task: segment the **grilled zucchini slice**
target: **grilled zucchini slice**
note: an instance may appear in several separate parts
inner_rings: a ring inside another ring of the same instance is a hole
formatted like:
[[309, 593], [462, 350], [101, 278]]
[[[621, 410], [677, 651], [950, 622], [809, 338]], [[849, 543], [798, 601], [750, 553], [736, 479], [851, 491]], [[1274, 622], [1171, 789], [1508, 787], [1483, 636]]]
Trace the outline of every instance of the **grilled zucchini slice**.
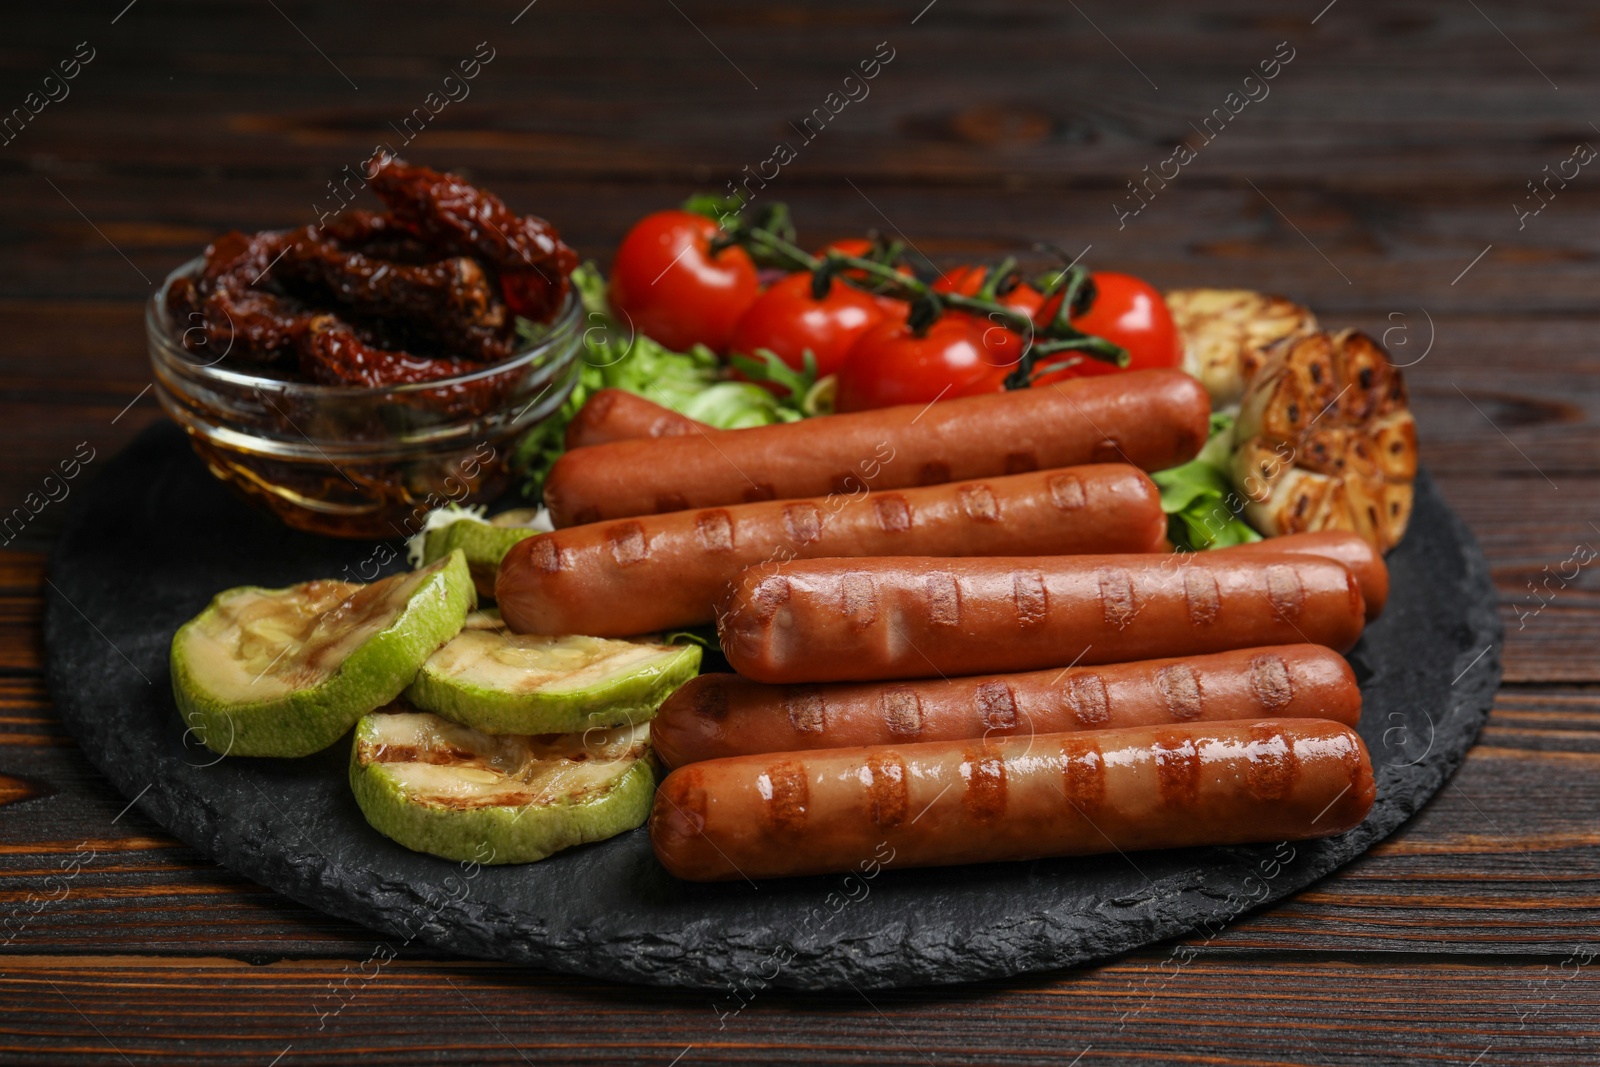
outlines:
[[362, 715], [393, 700], [411, 682], [424, 660], [459, 631], [475, 597], [465, 558], [458, 550], [426, 568], [366, 584], [321, 579], [275, 590], [244, 586], [220, 593], [202, 613], [179, 629], [171, 645], [170, 662], [176, 704], [192, 731], [212, 750], [226, 755], [298, 757], [324, 749], [346, 733]]
[[576, 845], [605, 839], [641, 826], [648, 816], [654, 792], [654, 773], [648, 754], [649, 724], [545, 737], [488, 735], [398, 703], [359, 720], [348, 774], [358, 804], [373, 828], [408, 848], [454, 860], [491, 864], [529, 863]]
[[547, 517], [541, 509], [518, 509], [501, 513], [487, 520], [465, 512], [449, 516], [449, 520], [424, 531], [421, 541], [421, 562], [427, 565], [459, 549], [464, 553], [478, 593], [485, 598], [493, 598], [495, 578], [501, 561], [510, 548], [522, 540], [550, 529]]
[[476, 729], [495, 734], [533, 734], [560, 733], [643, 722], [651, 718], [668, 695], [698, 673], [702, 650], [696, 645], [670, 645], [579, 636], [518, 635], [502, 629], [466, 629], [428, 658], [405, 695], [414, 705]]

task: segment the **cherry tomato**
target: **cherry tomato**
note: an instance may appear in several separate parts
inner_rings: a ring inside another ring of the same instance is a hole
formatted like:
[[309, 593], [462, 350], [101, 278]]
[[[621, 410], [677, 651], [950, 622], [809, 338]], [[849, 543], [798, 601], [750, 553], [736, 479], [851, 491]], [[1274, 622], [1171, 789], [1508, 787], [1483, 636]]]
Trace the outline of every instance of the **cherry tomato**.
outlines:
[[865, 258], [870, 256], [874, 249], [873, 241], [865, 238], [845, 238], [830, 242], [815, 254], [820, 257], [831, 251], [837, 251], [846, 255]]
[[[987, 279], [987, 268], [976, 265], [962, 265], [949, 270], [933, 283], [932, 287], [936, 292], [955, 293], [966, 296], [976, 296]], [[1043, 294], [1024, 281], [1006, 293], [998, 295], [995, 300], [1003, 306], [1018, 310], [1031, 317], [1037, 313], [1044, 302]]]
[[744, 249], [732, 246], [711, 257], [708, 245], [719, 229], [710, 218], [683, 211], [663, 211], [645, 217], [630, 230], [620, 246], [611, 273], [609, 293], [612, 304], [627, 315], [634, 327], [672, 350], [683, 351], [698, 341], [722, 353], [737, 321], [760, 294], [756, 267]]
[[1003, 362], [1008, 358], [1014, 363], [1021, 341], [1010, 333], [1016, 348], [1010, 351], [988, 322], [954, 311], [941, 317], [919, 338], [902, 322], [884, 321], [863, 333], [838, 374], [837, 410], [844, 412], [865, 410], [901, 404], [928, 403], [936, 399], [998, 390], [1009, 369]]
[[[1133, 276], [1111, 272], [1096, 272], [1092, 276], [1097, 294], [1087, 314], [1072, 319], [1074, 326], [1086, 333], [1102, 337], [1127, 349], [1131, 358], [1129, 370], [1174, 367], [1181, 364], [1181, 344], [1174, 322], [1161, 294], [1146, 282]], [[1070, 378], [1115, 373], [1119, 369], [1112, 364], [1086, 357], [1074, 367], [1046, 375], [1035, 381], [1035, 386]], [[1037, 314], [1036, 321], [1046, 322], [1060, 304], [1058, 297]], [[1057, 358], [1070, 358], [1071, 353], [1063, 353]]]
[[727, 343], [729, 351], [753, 356], [758, 348], [770, 349], [794, 369], [804, 368], [803, 352], [809, 349], [815, 357], [819, 377], [836, 373], [860, 335], [883, 320], [885, 313], [875, 297], [835, 279], [822, 301], [812, 298], [812, 274], [803, 271], [789, 276], [762, 293], [738, 320]]
[[891, 321], [904, 324], [907, 320], [910, 312], [910, 305], [907, 301], [887, 295], [875, 294], [871, 297], [878, 306], [885, 321]]

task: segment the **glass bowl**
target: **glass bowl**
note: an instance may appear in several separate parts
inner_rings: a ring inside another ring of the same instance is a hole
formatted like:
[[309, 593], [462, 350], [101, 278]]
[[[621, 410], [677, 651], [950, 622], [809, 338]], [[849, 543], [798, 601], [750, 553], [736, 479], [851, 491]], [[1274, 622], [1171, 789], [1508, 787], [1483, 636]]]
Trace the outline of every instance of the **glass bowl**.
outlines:
[[426, 382], [383, 387], [333, 386], [275, 379], [222, 352], [208, 360], [188, 351], [168, 313], [165, 297], [172, 280], [201, 268], [198, 257], [171, 273], [147, 305], [146, 326], [156, 391], [166, 412], [185, 429], [194, 448], [213, 474], [296, 529], [348, 538], [402, 538], [418, 532], [426, 512], [446, 504], [484, 502], [504, 492], [514, 476], [513, 457], [522, 438], [561, 408], [576, 381], [580, 366], [583, 314], [574, 292], [538, 343], [501, 362], [467, 374]]

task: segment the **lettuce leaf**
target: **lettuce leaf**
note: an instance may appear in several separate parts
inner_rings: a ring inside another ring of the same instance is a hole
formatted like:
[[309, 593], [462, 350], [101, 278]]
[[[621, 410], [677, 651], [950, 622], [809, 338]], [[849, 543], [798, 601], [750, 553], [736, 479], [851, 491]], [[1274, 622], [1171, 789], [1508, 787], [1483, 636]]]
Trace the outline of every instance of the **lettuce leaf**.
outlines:
[[705, 625], [665, 633], [660, 640], [666, 644], [692, 644], [719, 655], [722, 653], [719, 636], [715, 625]]
[[1209, 439], [1196, 458], [1185, 464], [1150, 474], [1160, 491], [1162, 507], [1168, 516], [1168, 537], [1179, 551], [1197, 551], [1259, 541], [1262, 536], [1247, 524], [1239, 514], [1242, 502], [1234, 491], [1228, 473], [1229, 461], [1233, 446], [1233, 415], [1212, 414]]

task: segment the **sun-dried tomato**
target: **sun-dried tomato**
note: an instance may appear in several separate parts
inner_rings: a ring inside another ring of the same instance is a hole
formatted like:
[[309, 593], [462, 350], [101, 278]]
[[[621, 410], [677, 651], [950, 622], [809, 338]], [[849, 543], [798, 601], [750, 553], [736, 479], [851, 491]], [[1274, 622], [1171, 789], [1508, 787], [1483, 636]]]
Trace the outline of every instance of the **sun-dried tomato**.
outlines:
[[311, 379], [322, 384], [379, 387], [430, 381], [462, 374], [474, 369], [473, 365], [464, 361], [418, 357], [402, 351], [375, 348], [365, 343], [350, 326], [332, 315], [323, 314], [311, 317], [307, 322], [300, 354], [300, 368]]
[[440, 258], [433, 250], [410, 230], [398, 224], [394, 217], [387, 214], [352, 208], [328, 220], [322, 229], [327, 236], [348, 250], [359, 252], [371, 258], [411, 264], [424, 264]]
[[370, 185], [400, 223], [408, 227], [431, 246], [460, 254], [478, 256], [500, 273], [504, 294], [514, 313], [543, 322], [551, 317], [566, 295], [567, 277], [576, 265], [576, 254], [560, 240], [558, 231], [541, 217], [515, 215], [496, 195], [477, 188], [457, 177], [383, 156]]
[[395, 263], [345, 249], [309, 226], [297, 232], [273, 272], [283, 285], [299, 296], [322, 305], [334, 305], [356, 321], [394, 320], [404, 326], [399, 332], [428, 345], [432, 349], [483, 362], [499, 361], [511, 355], [515, 340], [506, 308], [479, 262], [463, 255], [421, 264]]
[[[576, 256], [550, 224], [536, 217], [516, 215], [498, 198], [458, 178], [386, 156], [375, 159], [370, 184], [389, 209], [386, 214], [352, 209], [322, 226], [287, 232], [227, 233], [211, 243], [199, 272], [174, 280], [166, 296], [174, 329], [194, 354], [213, 361], [231, 356], [292, 371], [315, 383], [376, 387], [433, 381], [491, 366], [516, 352], [517, 316], [547, 323], [564, 303]], [[510, 372], [418, 394], [427, 405], [455, 412], [488, 412], [516, 376]]]
[[169, 313], [185, 347], [210, 361], [233, 356], [248, 362], [274, 363], [296, 354], [307, 309], [278, 292], [268, 279], [270, 268], [287, 243], [282, 233], [245, 234], [235, 230], [218, 238], [206, 250], [203, 267], [196, 276], [176, 279], [167, 294]]
[[[329, 315], [311, 317], [305, 332], [300, 362], [302, 372], [315, 382], [332, 385], [379, 387], [432, 382], [453, 378], [481, 369], [479, 365], [464, 361], [418, 357], [405, 352], [372, 347], [364, 342], [348, 325]], [[487, 374], [466, 382], [456, 382], [410, 394], [409, 402], [449, 416], [484, 414], [498, 405], [517, 380], [516, 370], [497, 374]]]

